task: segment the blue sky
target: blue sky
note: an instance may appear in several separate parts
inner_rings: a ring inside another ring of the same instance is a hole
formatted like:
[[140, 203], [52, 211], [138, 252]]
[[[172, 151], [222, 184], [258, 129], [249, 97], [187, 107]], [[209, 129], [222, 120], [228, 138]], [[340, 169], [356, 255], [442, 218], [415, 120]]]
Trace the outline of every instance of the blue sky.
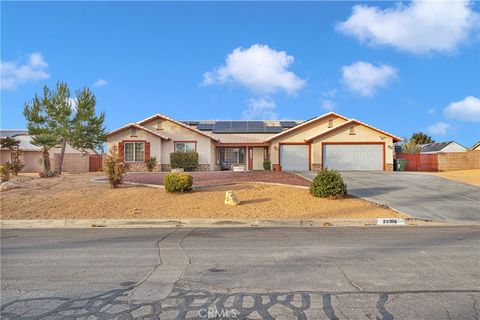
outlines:
[[22, 128], [26, 125], [22, 115], [23, 104], [42, 91], [43, 85], [54, 86], [58, 80], [67, 82], [73, 91], [87, 85], [96, 93], [99, 110], [106, 111], [106, 127], [110, 130], [130, 122], [138, 121], [155, 113], [162, 113], [177, 119], [256, 119], [260, 118], [307, 119], [332, 110], [346, 116], [366, 122], [401, 137], [420, 131], [429, 132], [437, 140], [455, 140], [468, 147], [480, 139], [480, 87], [479, 4], [465, 2], [437, 3], [417, 1], [401, 4], [390, 2], [304, 2], [300, 3], [280, 2], [174, 2], [73, 2], [1, 2], [1, 57], [2, 63], [1, 128]]

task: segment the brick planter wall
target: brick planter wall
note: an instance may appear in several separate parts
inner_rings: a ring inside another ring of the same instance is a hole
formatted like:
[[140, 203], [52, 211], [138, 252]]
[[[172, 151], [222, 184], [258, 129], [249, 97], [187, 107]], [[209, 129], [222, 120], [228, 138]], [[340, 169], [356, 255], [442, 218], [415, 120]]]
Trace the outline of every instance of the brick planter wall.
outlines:
[[195, 171], [210, 171], [210, 165], [208, 164], [199, 164], [199, 166], [197, 170]]
[[[210, 171], [210, 165], [208, 164], [199, 164], [199, 165], [196, 171]], [[167, 172], [171, 171], [171, 165], [169, 164], [162, 164], [161, 167], [161, 171], [163, 172]]]
[[127, 163], [128, 165], [128, 172], [148, 172], [148, 170], [145, 163], [141, 162], [143, 163]]
[[459, 170], [474, 169], [480, 169], [480, 151], [469, 151], [465, 152], [452, 153], [454, 152], [446, 153], [438, 153], [438, 170], [441, 171]]

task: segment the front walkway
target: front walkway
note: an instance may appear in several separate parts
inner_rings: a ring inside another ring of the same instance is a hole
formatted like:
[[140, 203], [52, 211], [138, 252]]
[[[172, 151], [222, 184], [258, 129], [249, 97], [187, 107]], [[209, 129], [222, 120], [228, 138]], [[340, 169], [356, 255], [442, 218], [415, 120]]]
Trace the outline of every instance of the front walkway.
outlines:
[[[307, 187], [310, 185], [310, 181], [296, 174], [288, 172], [281, 172], [265, 171], [260, 171], [239, 172], [227, 171], [190, 172], [194, 179], [193, 187], [198, 187], [213, 186], [238, 183], [251, 182], [256, 182], [275, 183]], [[130, 173], [125, 175], [124, 181], [129, 182], [141, 183], [159, 185], [163, 185], [163, 178], [169, 172], [149, 172], [145, 173]]]
[[[341, 173], [347, 185], [348, 193], [374, 202], [386, 205], [393, 209], [417, 218], [440, 221], [464, 221], [480, 222], [480, 187], [469, 185], [435, 176], [430, 174], [405, 172], [359, 171], [345, 171]], [[315, 178], [316, 172], [301, 172], [300, 174], [310, 179]]]

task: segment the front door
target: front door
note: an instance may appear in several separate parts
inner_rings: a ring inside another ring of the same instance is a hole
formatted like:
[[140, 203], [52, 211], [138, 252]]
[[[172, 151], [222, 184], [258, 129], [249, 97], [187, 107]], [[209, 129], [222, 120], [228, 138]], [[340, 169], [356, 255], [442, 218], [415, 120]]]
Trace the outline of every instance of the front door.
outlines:
[[248, 170], [253, 170], [253, 147], [248, 147]]

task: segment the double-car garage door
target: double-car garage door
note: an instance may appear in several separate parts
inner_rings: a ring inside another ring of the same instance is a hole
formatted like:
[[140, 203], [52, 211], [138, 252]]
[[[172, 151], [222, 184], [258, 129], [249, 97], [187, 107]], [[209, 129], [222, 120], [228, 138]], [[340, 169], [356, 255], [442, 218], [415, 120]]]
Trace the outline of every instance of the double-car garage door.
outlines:
[[[323, 168], [342, 170], [383, 170], [383, 144], [323, 144], [322, 148]], [[309, 146], [305, 144], [299, 144], [297, 145], [280, 145], [280, 163], [283, 170], [299, 171], [310, 170], [309, 165]]]
[[365, 170], [369, 171], [376, 170], [383, 170], [383, 146], [380, 144], [323, 144], [322, 152], [323, 156], [323, 167], [326, 168], [340, 170]]

